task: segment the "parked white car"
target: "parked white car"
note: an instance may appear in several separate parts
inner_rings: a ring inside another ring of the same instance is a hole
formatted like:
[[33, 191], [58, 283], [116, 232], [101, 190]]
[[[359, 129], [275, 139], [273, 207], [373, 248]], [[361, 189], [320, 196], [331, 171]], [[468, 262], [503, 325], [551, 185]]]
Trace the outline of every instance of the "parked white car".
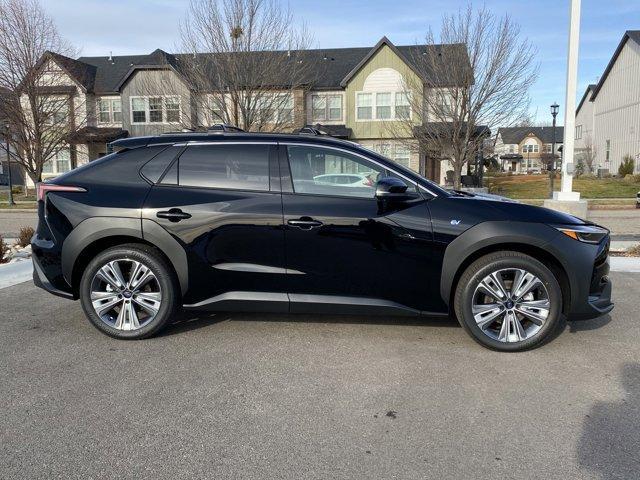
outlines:
[[372, 187], [375, 183], [375, 179], [372, 174], [367, 174], [351, 173], [345, 174], [342, 173], [338, 174], [328, 174], [318, 175], [314, 177], [314, 182], [317, 184], [323, 184], [338, 185], [348, 187]]

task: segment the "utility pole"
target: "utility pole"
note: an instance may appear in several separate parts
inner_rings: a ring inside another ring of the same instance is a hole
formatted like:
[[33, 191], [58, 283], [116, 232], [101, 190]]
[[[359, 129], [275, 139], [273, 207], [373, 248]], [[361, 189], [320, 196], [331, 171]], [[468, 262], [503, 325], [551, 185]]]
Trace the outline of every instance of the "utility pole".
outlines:
[[[545, 207], [569, 213], [575, 216], [586, 219], [588, 215], [588, 202], [580, 199], [580, 193], [572, 191], [574, 167], [573, 159], [574, 155], [575, 116], [577, 81], [581, 0], [570, 0], [570, 13], [567, 66], [563, 145], [561, 169], [562, 174], [561, 185], [561, 190], [553, 193], [553, 199], [549, 199], [544, 202]], [[554, 157], [556, 152], [551, 152]]]
[[12, 191], [13, 187], [12, 180], [11, 164], [10, 147], [9, 139], [10, 137], [10, 125], [7, 123], [5, 136], [6, 146], [5, 144], [7, 158], [8, 178], [8, 206], [14, 206], [15, 204], [13, 197], [13, 193]]

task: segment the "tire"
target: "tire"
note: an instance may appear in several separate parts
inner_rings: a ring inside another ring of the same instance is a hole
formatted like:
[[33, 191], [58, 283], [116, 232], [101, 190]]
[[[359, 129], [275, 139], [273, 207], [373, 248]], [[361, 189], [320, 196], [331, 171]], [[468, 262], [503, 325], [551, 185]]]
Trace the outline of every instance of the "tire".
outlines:
[[[562, 293], [559, 283], [552, 271], [535, 258], [517, 251], [505, 251], [488, 254], [478, 259], [465, 270], [457, 285], [454, 298], [454, 307], [459, 323], [479, 344], [494, 350], [508, 352], [522, 351], [540, 346], [553, 338], [563, 324], [562, 309]], [[506, 298], [497, 298], [506, 293]], [[530, 275], [526, 277], [522, 270]], [[496, 294], [491, 296], [490, 291]]]
[[[175, 273], [164, 257], [154, 248], [140, 244], [125, 244], [110, 248], [100, 253], [87, 265], [80, 281], [79, 294], [83, 309], [90, 322], [103, 333], [118, 339], [141, 339], [150, 337], [161, 331], [173, 318], [179, 305], [178, 284]], [[124, 285], [120, 285], [119, 279], [124, 281]]]

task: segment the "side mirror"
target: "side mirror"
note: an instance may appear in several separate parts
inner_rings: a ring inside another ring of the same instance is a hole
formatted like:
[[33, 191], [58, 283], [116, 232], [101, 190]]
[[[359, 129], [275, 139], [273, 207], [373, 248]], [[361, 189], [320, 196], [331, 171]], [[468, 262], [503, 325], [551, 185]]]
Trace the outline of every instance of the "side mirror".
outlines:
[[384, 200], [400, 202], [409, 200], [414, 198], [417, 196], [411, 192], [407, 192], [408, 186], [404, 181], [396, 177], [385, 177], [376, 182], [376, 192], [375, 197], [379, 200]]

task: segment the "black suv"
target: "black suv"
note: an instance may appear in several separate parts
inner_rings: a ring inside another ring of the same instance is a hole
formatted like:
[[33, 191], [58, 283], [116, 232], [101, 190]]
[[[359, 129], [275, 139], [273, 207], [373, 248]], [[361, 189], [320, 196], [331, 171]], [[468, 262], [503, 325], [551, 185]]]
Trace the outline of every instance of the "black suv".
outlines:
[[177, 309], [239, 310], [291, 313], [327, 313], [401, 315], [455, 315], [475, 340], [492, 349], [512, 351], [534, 347], [552, 336], [563, 319], [588, 319], [611, 311], [608, 253], [609, 231], [566, 214], [500, 199], [446, 191], [410, 170], [352, 142], [316, 135], [287, 135], [220, 132], [172, 134], [117, 140], [113, 145], [118, 151], [38, 186], [39, 225], [32, 241], [35, 284], [55, 294], [80, 301], [88, 319], [101, 331], [116, 338], [137, 339], [152, 336], [170, 322]]

